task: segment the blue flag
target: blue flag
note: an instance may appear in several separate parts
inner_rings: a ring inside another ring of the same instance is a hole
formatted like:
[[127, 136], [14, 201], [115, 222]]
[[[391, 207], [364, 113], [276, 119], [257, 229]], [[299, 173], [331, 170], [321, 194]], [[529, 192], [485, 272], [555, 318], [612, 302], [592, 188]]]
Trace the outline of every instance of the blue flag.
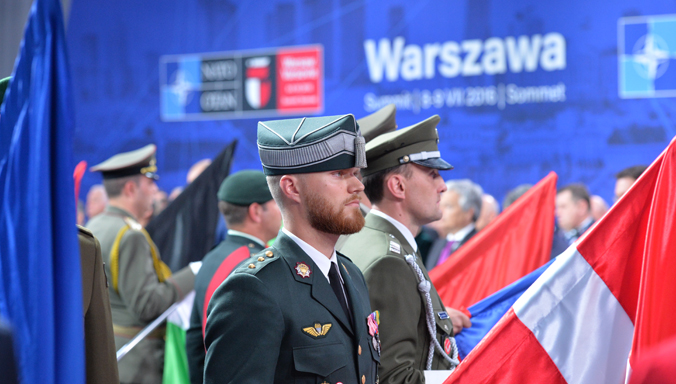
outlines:
[[464, 329], [456, 336], [456, 341], [458, 348], [460, 358], [464, 359], [471, 351], [484, 337], [511, 307], [518, 299], [540, 276], [549, 266], [554, 261], [551, 261], [499, 291], [471, 306], [468, 310], [471, 314], [472, 327]]
[[32, 7], [12, 79], [0, 111], [0, 315], [9, 320], [12, 326], [21, 382], [28, 384], [85, 384], [83, 310], [79, 248], [77, 237], [72, 155], [73, 119], [63, 21], [59, 0], [36, 0]]

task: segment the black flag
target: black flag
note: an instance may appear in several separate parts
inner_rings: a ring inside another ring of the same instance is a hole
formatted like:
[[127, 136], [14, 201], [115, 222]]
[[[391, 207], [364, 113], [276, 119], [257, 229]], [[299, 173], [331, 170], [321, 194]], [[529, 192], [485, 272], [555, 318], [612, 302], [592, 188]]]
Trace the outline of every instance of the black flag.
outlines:
[[169, 266], [172, 271], [176, 271], [188, 265], [189, 262], [200, 260], [213, 248], [219, 216], [217, 193], [221, 183], [228, 176], [237, 142], [236, 140], [227, 146], [199, 176], [172, 202], [156, 217], [151, 220], [146, 228], [159, 250], [162, 260]]

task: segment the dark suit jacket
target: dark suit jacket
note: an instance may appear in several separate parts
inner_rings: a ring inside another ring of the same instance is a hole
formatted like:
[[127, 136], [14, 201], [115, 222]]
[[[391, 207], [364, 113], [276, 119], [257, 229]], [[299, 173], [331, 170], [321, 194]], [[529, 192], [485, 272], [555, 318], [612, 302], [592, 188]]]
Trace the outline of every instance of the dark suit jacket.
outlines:
[[195, 298], [190, 320], [190, 325], [186, 333], [186, 350], [191, 384], [203, 384], [204, 369], [205, 349], [202, 330], [204, 303], [206, 292], [216, 272], [223, 263], [237, 250], [243, 247], [252, 255], [264, 249], [261, 245], [244, 237], [235, 235], [230, 235], [205, 256], [201, 268], [195, 278]]
[[[288, 236], [280, 232], [273, 247], [262, 252], [232, 273], [216, 291], [209, 304], [205, 340], [207, 351], [205, 363], [205, 384], [218, 383], [318, 383], [325, 381], [332, 383], [375, 383], [377, 379], [378, 352], [374, 348], [367, 326], [367, 317], [371, 312], [367, 288], [361, 271], [347, 258], [338, 253], [338, 262], [353, 317], [353, 326], [341, 306], [328, 281], [310, 257]], [[295, 268], [304, 263], [311, 271], [309, 277], [301, 277]], [[326, 326], [324, 335], [313, 335], [316, 326]]]
[[2, 378], [0, 382], [8, 384], [16, 384], [18, 381], [17, 367], [14, 352], [14, 346], [12, 332], [11, 328], [6, 325], [0, 319], [0, 378]]
[[81, 260], [84, 323], [87, 383], [108, 383], [115, 384], [119, 383], [117, 362], [108, 289], [108, 284], [104, 270], [100, 246], [98, 241], [91, 232], [83, 227], [78, 226], [78, 236]]
[[[428, 271], [435, 267], [444, 248], [448, 243], [445, 237], [436, 240], [432, 245], [425, 264]], [[455, 252], [458, 248], [466, 243], [470, 239], [479, 232], [475, 229], [472, 229], [462, 240], [458, 242], [455, 248], [451, 252], [451, 254]]]

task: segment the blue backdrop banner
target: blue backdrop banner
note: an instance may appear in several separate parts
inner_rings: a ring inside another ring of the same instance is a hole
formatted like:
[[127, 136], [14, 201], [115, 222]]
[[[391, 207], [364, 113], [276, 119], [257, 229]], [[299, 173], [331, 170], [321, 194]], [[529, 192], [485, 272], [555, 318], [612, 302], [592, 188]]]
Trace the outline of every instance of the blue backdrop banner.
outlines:
[[[165, 0], [103, 2], [74, 0], [67, 34], [73, 60], [77, 122], [75, 158], [95, 164], [113, 154], [154, 142], [158, 144], [158, 166], [163, 177], [159, 184], [165, 191], [184, 183], [186, 168], [201, 158], [214, 156], [235, 138], [239, 143], [232, 169], [260, 168], [255, 138], [257, 120], [322, 114], [331, 115], [351, 113], [360, 118], [391, 102], [397, 105], [397, 123], [402, 128], [439, 113], [440, 151], [457, 168], [443, 174], [443, 178], [471, 178], [499, 199], [519, 183], [534, 183], [552, 170], [560, 176], [560, 183], [585, 182], [592, 192], [612, 201], [614, 175], [627, 166], [650, 163], [676, 134], [673, 116], [676, 112], [676, 5], [665, 0], [623, 0], [612, 2], [593, 0], [499, 2], [490, 0], [416, 1], [351, 0], [193, 1]], [[101, 179], [92, 175], [83, 180], [83, 191]]]

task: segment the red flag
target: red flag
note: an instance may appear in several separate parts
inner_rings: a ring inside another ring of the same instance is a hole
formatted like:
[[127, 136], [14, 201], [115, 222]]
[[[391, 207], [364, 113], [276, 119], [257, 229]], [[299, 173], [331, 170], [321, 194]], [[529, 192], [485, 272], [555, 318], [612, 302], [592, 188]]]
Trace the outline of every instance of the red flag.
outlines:
[[554, 227], [554, 216], [557, 174], [551, 171], [547, 176], [527, 192], [486, 227], [455, 252], [447, 261], [430, 271], [429, 276], [445, 305], [455, 308], [468, 307], [514, 282], [549, 261], [550, 257]]
[[663, 158], [662, 166], [659, 172], [650, 209], [646, 238], [635, 328], [631, 359], [632, 365], [644, 350], [676, 335], [676, 266], [676, 197], [676, 139], [670, 144], [671, 150], [666, 151]]

